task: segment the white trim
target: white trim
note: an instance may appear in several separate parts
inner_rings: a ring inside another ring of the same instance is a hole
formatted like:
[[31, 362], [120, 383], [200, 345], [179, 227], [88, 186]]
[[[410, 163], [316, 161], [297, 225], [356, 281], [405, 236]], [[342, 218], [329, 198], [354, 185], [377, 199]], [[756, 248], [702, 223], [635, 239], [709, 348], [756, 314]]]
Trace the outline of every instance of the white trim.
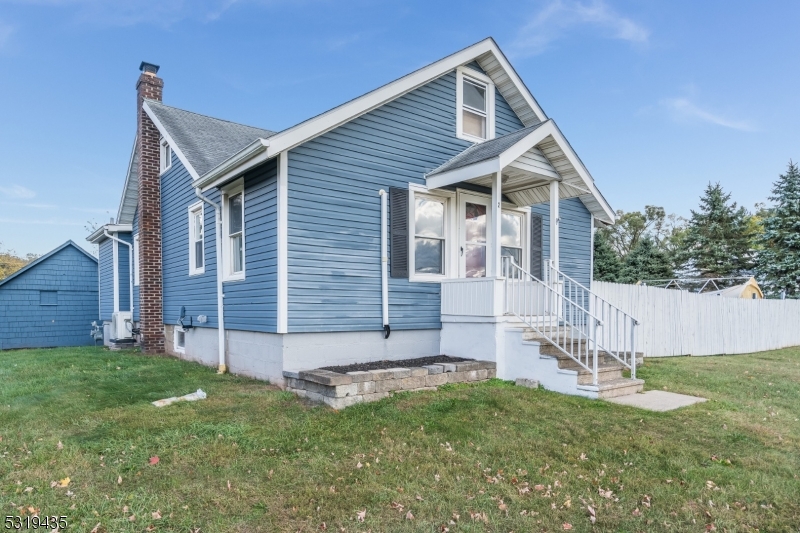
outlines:
[[[168, 171], [172, 166], [173, 162], [173, 158], [174, 152], [170, 144], [166, 139], [162, 138], [160, 142], [160, 150], [159, 152], [160, 156], [159, 160], [160, 174], [162, 175]], [[170, 163], [166, 164], [167, 155], [169, 155], [168, 159]]]
[[128, 169], [127, 171], [122, 194], [119, 204], [117, 216], [115, 220], [118, 222], [121, 220], [122, 210], [125, 203], [125, 199], [128, 192], [128, 185], [131, 177], [133, 165], [135, 157], [136, 152], [136, 148], [138, 140], [138, 135], [135, 137], [129, 160]]
[[[244, 189], [244, 180], [241, 178], [221, 191], [222, 219], [223, 226], [222, 239], [223, 281], [240, 281], [245, 279], [246, 265], [246, 230], [245, 223], [246, 199]], [[230, 197], [240, 193], [242, 196], [242, 270], [239, 272], [232, 272], [232, 255], [229, 247], [230, 243], [230, 239], [228, 235], [228, 213], [229, 209], [228, 204]]]
[[133, 254], [134, 282], [134, 286], [139, 286], [140, 284], [139, 254], [139, 233], [133, 236]]
[[[266, 160], [333, 129], [442, 76], [486, 54], [491, 54], [499, 63], [505, 74], [519, 92], [521, 98], [541, 122], [548, 118], [530, 93], [493, 39], [488, 38], [479, 42], [335, 108], [316, 117], [294, 126], [269, 138], [269, 145], [263, 158], [255, 157], [237, 168], [225, 170], [225, 179], [229, 179]], [[222, 175], [214, 172], [208, 172], [195, 185], [204, 191], [223, 183]], [[195, 180], [200, 179], [184, 159], [182, 153], [176, 152]], [[147, 113], [165, 137], [165, 130], [153, 117], [152, 112]], [[146, 101], [144, 107], [148, 110]]]
[[[176, 324], [173, 329], [173, 350], [178, 353], [185, 354], [186, 330]], [[178, 342], [178, 333], [183, 333], [184, 340], [183, 346], [179, 346], [177, 340]]]
[[[204, 202], [199, 201], [187, 207], [188, 221], [189, 260], [189, 276], [204, 274], [206, 258], [205, 255], [205, 241], [206, 227], [204, 209]], [[195, 251], [196, 236], [194, 234], [194, 217], [199, 211], [202, 222], [202, 235], [201, 237], [203, 253], [202, 267], [195, 267], [196, 262]]]
[[[114, 312], [120, 312], [119, 305], [119, 265], [118, 246], [118, 242], [112, 239], [113, 272], [113, 308]], [[112, 236], [117, 237], [116, 233]]]
[[110, 233], [124, 233], [132, 231], [132, 224], [106, 224], [97, 229], [86, 238], [87, 241], [94, 244], [98, 244], [100, 240], [107, 238], [105, 235], [106, 230]]
[[[454, 255], [453, 250], [455, 249], [452, 239], [455, 234], [454, 229], [455, 219], [453, 201], [456, 195], [454, 193], [446, 194], [442, 191], [437, 191], [433, 193], [421, 192], [411, 189], [409, 193], [409, 211], [408, 236], [409, 242], [408, 246], [409, 262], [409, 282], [440, 282], [450, 277], [457, 277], [457, 272], [453, 275], [454, 263], [457, 269], [457, 262], [453, 263]], [[443, 237], [444, 243], [443, 258], [443, 274], [420, 274], [416, 273], [415, 256], [415, 239], [416, 235], [415, 222], [416, 197], [423, 197], [442, 202], [444, 206], [444, 220]]]
[[487, 209], [486, 217], [487, 221], [486, 230], [486, 241], [485, 246], [486, 250], [485, 277], [470, 279], [483, 279], [494, 277], [491, 273], [494, 242], [495, 241], [494, 232], [495, 223], [493, 219], [492, 196], [463, 189], [458, 190], [457, 212], [456, 214], [457, 224], [455, 229], [457, 242], [458, 271], [455, 277], [463, 279], [466, 279], [466, 258], [461, 252], [461, 248], [466, 248], [467, 245], [466, 240], [465, 225], [466, 203], [470, 203], [484, 205]]
[[[490, 78], [468, 67], [458, 67], [456, 70], [456, 137], [460, 139], [475, 143], [480, 143], [495, 138], [495, 86]], [[463, 132], [463, 84], [465, 76], [471, 82], [476, 85], [483, 85], [485, 92], [485, 100], [486, 138], [475, 137]]]
[[492, 183], [491, 216], [491, 225], [487, 230], [487, 235], [491, 229], [491, 240], [487, 238], [487, 254], [487, 266], [486, 273], [487, 277], [499, 277], [502, 275], [501, 262], [502, 218], [501, 214], [502, 210], [501, 206], [502, 200], [502, 175], [499, 170], [494, 176]]
[[[612, 223], [617, 217], [610, 206], [599, 192], [592, 177], [558, 127], [551, 118], [503, 152], [498, 157], [431, 176], [426, 176], [426, 184], [429, 189], [435, 189], [487, 175], [500, 171], [526, 152], [531, 148], [538, 145], [548, 137], [552, 137], [555, 142], [561, 149], [569, 162], [576, 171], [587, 190], [598, 203], [603, 213]], [[563, 183], [581, 190], [581, 187], [568, 182]]]
[[288, 327], [288, 151], [279, 154], [278, 161], [277, 190], [277, 288], [277, 333], [288, 333]]
[[550, 184], [550, 195], [549, 210], [550, 222], [549, 235], [550, 257], [555, 269], [559, 270], [560, 258], [560, 204], [559, 181], [552, 181]]
[[168, 142], [174, 153], [178, 158], [195, 181], [201, 178], [190, 164], [188, 160], [158, 118], [145, 101], [142, 106], [143, 109], [156, 127], [163, 138]]

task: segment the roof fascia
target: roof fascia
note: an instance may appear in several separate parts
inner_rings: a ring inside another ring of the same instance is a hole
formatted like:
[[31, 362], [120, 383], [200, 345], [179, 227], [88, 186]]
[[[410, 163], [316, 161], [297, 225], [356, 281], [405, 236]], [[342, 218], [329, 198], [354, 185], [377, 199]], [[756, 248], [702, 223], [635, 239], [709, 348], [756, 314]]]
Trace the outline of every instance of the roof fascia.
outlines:
[[493, 158], [431, 176], [426, 178], [426, 184], [429, 189], [436, 189], [478, 177], [495, 173], [502, 169], [499, 157]]
[[164, 139], [169, 143], [170, 147], [177, 156], [194, 180], [198, 180], [200, 177], [196, 171], [191, 165], [177, 144], [164, 126], [149, 106], [146, 100], [144, 101], [142, 107], [157, 128]]
[[490, 37], [396, 80], [336, 108], [270, 137], [271, 145], [268, 151], [270, 156], [292, 148], [310, 139], [333, 129], [431, 81], [488, 52], [500, 54], [496, 44]]
[[493, 51], [497, 60], [501, 65], [510, 79], [518, 88], [523, 98], [534, 111], [537, 115], [540, 121], [547, 121], [548, 117], [526, 86], [493, 38], [489, 37], [493, 45]]
[[217, 187], [235, 178], [250, 169], [269, 159], [267, 152], [271, 142], [267, 139], [259, 138], [234, 155], [206, 173], [203, 177], [193, 183], [193, 187], [200, 187], [202, 191]]
[[611, 207], [597, 188], [591, 175], [562, 133], [556, 124], [552, 121], [552, 134], [555, 141], [559, 145], [569, 161], [581, 177], [590, 193], [598, 202], [602, 208], [605, 214], [612, 223], [616, 220], [616, 215]]
[[23, 274], [37, 265], [43, 262], [60, 251], [69, 246], [72, 246], [97, 263], [98, 259], [79, 246], [71, 240], [68, 241], [33, 261], [14, 273], [2, 280], [0, 280], [0, 286]]
[[121, 217], [121, 213], [128, 190], [128, 186], [131, 176], [137, 142], [138, 138], [138, 134], [135, 136], [133, 145], [130, 156], [129, 161], [128, 169], [123, 187], [123, 190], [118, 209], [118, 213], [115, 220], [119, 221]]
[[96, 230], [85, 239], [94, 244], [104, 240], [104, 234], [106, 230], [110, 233], [120, 233], [132, 232], [132, 224], [105, 224]]

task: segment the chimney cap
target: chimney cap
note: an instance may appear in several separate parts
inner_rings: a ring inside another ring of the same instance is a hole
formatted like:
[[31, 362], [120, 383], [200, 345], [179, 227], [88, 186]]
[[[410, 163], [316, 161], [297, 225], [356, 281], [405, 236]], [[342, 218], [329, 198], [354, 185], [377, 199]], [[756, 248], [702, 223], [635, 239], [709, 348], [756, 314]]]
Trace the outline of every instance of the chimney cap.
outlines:
[[156, 75], [160, 67], [161, 66], [157, 65], [143, 61], [142, 61], [140, 65], [139, 70], [146, 74]]

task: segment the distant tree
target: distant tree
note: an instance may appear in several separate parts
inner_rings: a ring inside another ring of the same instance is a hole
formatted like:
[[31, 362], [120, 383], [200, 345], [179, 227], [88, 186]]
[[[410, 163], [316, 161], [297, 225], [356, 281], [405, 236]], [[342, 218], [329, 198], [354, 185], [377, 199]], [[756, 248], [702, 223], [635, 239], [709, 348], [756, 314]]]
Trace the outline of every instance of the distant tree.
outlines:
[[671, 259], [666, 252], [658, 247], [653, 237], [646, 235], [639, 240], [635, 248], [625, 257], [618, 281], [625, 283], [636, 283], [643, 280], [668, 279], [675, 277]]
[[750, 215], [744, 207], [738, 207], [735, 202], [730, 202], [730, 193], [726, 194], [719, 183], [713, 185], [709, 183], [700, 201], [699, 211], [693, 211], [682, 239], [682, 250], [678, 253], [680, 262], [685, 264], [701, 277], [724, 277], [748, 274], [754, 266], [753, 227], [749, 221]]
[[773, 184], [772, 193], [769, 199], [775, 203], [773, 208], [764, 212], [761, 222], [763, 230], [758, 239], [760, 246], [757, 263], [757, 271], [763, 288], [768, 295], [775, 297], [785, 289], [787, 298], [800, 298], [800, 168], [790, 160], [786, 173], [780, 175], [778, 180]]
[[621, 273], [622, 263], [616, 251], [610, 245], [606, 236], [605, 232], [599, 231], [595, 232], [594, 245], [593, 276], [595, 280], [600, 281], [617, 282]]
[[38, 257], [36, 254], [28, 254], [24, 257], [17, 256], [13, 250], [2, 250], [2, 243], [0, 243], [0, 281], [13, 274]]

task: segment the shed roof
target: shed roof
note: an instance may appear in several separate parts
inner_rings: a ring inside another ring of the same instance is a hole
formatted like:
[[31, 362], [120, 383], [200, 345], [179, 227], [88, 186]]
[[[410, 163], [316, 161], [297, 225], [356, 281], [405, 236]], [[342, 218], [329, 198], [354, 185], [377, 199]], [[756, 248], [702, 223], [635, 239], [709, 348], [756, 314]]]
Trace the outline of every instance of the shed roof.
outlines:
[[92, 260], [96, 263], [98, 262], [97, 258], [79, 246], [71, 240], [68, 241], [51, 251], [38, 258], [25, 266], [21, 269], [0, 281], [0, 286], [5, 284], [26, 272], [34, 268], [68, 246], [72, 246]]

